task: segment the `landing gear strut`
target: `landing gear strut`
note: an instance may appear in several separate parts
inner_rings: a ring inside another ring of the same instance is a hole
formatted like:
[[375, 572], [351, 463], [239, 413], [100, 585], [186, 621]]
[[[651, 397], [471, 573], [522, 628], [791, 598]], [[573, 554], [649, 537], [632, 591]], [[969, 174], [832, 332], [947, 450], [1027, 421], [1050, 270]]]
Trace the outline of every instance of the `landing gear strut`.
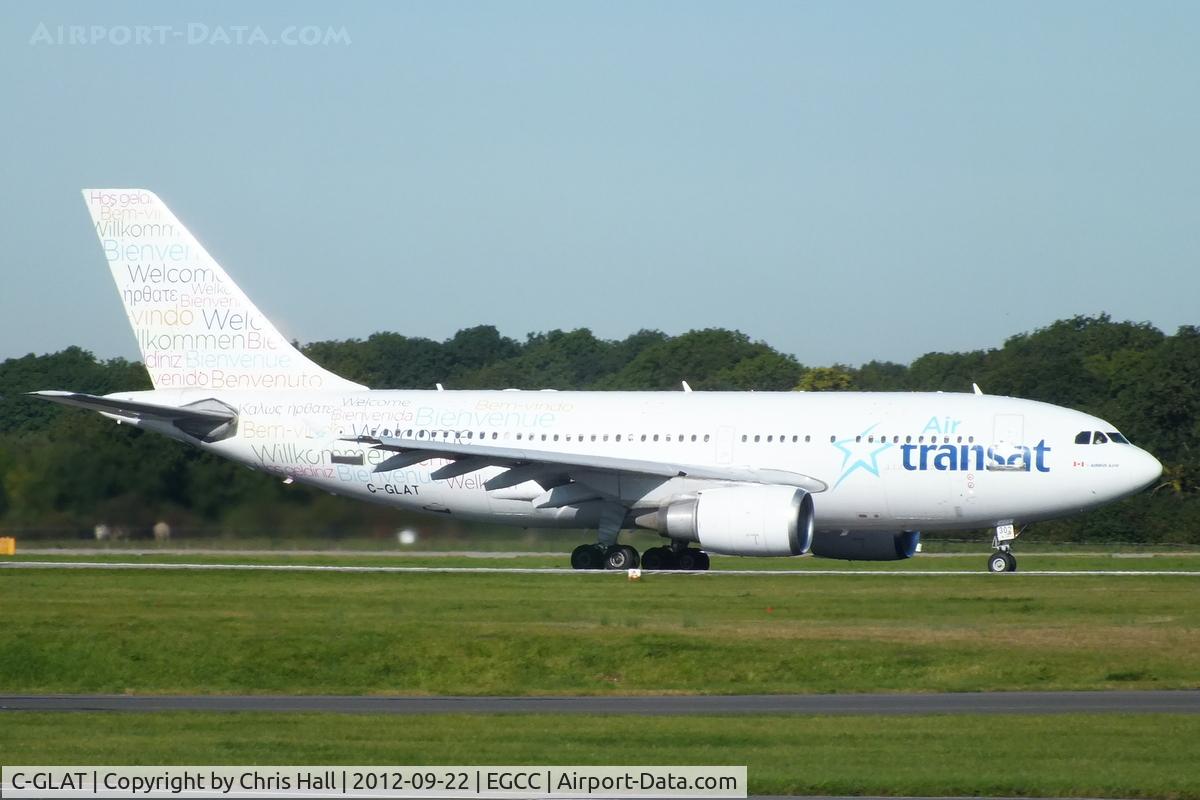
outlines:
[[1014, 531], [1014, 526], [1010, 523], [996, 526], [992, 545], [995, 551], [989, 556], [987, 567], [989, 572], [995, 573], [1008, 572], [1015, 572], [1017, 568], [1017, 561], [1011, 550], [1013, 541], [1018, 537], [1020, 532]]

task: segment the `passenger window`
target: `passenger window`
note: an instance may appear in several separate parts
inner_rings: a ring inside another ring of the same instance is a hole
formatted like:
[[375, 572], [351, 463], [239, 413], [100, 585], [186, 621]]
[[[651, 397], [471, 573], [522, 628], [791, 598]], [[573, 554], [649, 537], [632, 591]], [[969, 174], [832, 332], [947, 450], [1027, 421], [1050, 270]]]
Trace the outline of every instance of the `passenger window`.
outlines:
[[804, 440], [807, 443], [811, 442], [811, 435], [805, 435]]
[[761, 435], [755, 435], [754, 438], [754, 442], [758, 443], [761, 439]]
[[1081, 431], [1075, 438], [1075, 444], [1081, 444], [1085, 445], [1091, 442], [1091, 431]]
[[1101, 432], [1098, 431], [1093, 433], [1093, 444], [1101, 444], [1108, 443], [1108, 438]]
[[710, 441], [710, 435], [706, 433], [703, 437], [703, 441], [707, 443], [708, 442]]
[[773, 442], [774, 438], [773, 435], [768, 435], [767, 438], [767, 442]]

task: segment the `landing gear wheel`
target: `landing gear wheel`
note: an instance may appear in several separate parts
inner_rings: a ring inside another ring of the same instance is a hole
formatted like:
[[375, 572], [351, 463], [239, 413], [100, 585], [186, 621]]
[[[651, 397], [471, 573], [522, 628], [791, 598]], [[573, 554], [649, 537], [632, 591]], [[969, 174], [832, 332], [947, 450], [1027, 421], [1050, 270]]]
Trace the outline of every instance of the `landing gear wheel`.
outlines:
[[704, 571], [709, 569], [710, 560], [708, 554], [699, 550], [688, 548], [676, 552], [675, 555], [678, 569], [686, 571]]
[[642, 555], [641, 560], [642, 568], [646, 570], [669, 570], [674, 568], [674, 557], [669, 547], [654, 547], [646, 550]]
[[697, 562], [696, 569], [702, 571], [707, 571], [710, 567], [710, 559], [708, 553], [701, 551], [697, 551]]
[[639, 563], [639, 556], [636, 550], [630, 546], [626, 545], [617, 545], [608, 550], [604, 563], [605, 568], [611, 570], [627, 570], [637, 568]]
[[605, 550], [599, 546], [592, 544], [579, 545], [571, 553], [571, 565], [574, 570], [594, 570], [603, 568], [605, 560]]
[[996, 573], [1015, 571], [1015, 558], [1005, 551], [995, 551], [989, 557], [987, 567], [989, 572]]
[[1004, 555], [1007, 562], [1007, 571], [1012, 572], [1016, 572], [1017, 568], [1017, 561], [1014, 554], [1010, 551], [1005, 551]]

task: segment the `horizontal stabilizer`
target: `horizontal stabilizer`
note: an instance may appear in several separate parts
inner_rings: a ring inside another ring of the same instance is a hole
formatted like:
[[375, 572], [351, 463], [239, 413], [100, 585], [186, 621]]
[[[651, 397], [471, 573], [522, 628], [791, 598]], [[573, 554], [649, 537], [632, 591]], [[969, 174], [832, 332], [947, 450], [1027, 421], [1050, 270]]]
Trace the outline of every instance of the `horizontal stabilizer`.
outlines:
[[97, 396], [80, 393], [47, 390], [29, 393], [30, 395], [59, 404], [91, 410], [104, 414], [134, 420], [149, 420], [171, 423], [184, 432], [201, 439], [212, 441], [230, 435], [236, 427], [237, 411], [216, 400], [203, 400], [180, 407], [168, 406], [120, 398]]

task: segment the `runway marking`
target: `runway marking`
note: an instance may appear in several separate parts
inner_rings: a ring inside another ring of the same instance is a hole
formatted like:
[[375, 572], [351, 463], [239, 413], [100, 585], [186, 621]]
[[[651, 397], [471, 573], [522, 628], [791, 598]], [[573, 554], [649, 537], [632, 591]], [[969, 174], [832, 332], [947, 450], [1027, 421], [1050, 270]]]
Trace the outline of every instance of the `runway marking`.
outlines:
[[1190, 690], [998, 692], [910, 694], [778, 695], [578, 696], [481, 697], [455, 696], [415, 697], [411, 696], [245, 695], [0, 695], [0, 711], [94, 711], [117, 712], [189, 711], [231, 712], [236, 711], [416, 714], [511, 714], [516, 713], [664, 715], [718, 714], [810, 714], [831, 715], [1138, 713], [1200, 713], [1200, 691]]
[[[308, 565], [168, 563], [35, 561], [0, 562], [0, 569], [49, 569], [221, 571], [383, 573], [522, 574], [628, 576], [625, 570], [576, 570], [567, 568], [441, 567], [334, 565]], [[984, 570], [853, 570], [819, 569], [744, 570], [730, 569], [702, 571], [642, 571], [642, 575], [665, 576], [782, 576], [949, 576], [992, 575]], [[1162, 570], [1029, 570], [1013, 573], [1001, 573], [997, 575], [1011, 577], [1028, 576], [1051, 577], [1080, 576], [1171, 576], [1200, 577], [1200, 571]]]

